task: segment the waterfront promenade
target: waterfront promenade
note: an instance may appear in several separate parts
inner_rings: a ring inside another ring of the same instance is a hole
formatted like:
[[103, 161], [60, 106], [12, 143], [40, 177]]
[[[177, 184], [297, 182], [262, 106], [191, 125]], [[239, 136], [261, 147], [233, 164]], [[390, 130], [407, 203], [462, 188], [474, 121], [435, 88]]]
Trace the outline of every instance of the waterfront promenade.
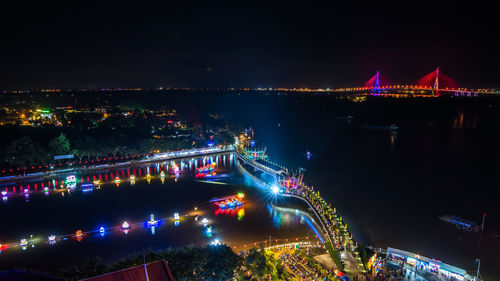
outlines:
[[245, 156], [243, 145], [237, 145], [235, 152], [238, 158], [243, 162], [251, 166], [256, 170], [273, 175], [275, 182], [267, 184], [271, 191], [278, 196], [289, 197], [293, 197], [305, 202], [317, 217], [327, 244], [333, 246], [330, 250], [333, 259], [336, 260], [337, 267], [353, 275], [366, 272], [358, 252], [357, 251], [357, 244], [349, 230], [347, 225], [326, 200], [320, 196], [319, 191], [314, 191], [313, 188], [302, 182], [301, 178], [289, 174], [287, 169], [276, 170], [256, 161], [256, 158], [251, 159]]
[[138, 159], [123, 162], [95, 165], [96, 164], [75, 166], [66, 168], [56, 169], [48, 169], [44, 171], [34, 173], [22, 174], [0, 177], [0, 183], [7, 182], [14, 182], [24, 180], [51, 177], [72, 172], [79, 171], [83, 172], [88, 171], [95, 171], [114, 168], [122, 168], [150, 163], [175, 160], [180, 159], [224, 153], [230, 153], [234, 151], [234, 147], [230, 145], [224, 147], [220, 146], [205, 148], [200, 148], [168, 152], [155, 154]]

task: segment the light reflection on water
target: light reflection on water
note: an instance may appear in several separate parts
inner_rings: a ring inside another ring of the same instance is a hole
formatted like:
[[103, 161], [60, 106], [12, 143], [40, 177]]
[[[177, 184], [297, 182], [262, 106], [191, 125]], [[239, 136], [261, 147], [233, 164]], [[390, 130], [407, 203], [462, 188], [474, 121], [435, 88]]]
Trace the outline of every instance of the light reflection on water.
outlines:
[[[174, 176], [170, 172], [172, 168], [170, 163], [105, 171], [101, 173], [77, 175], [80, 182], [76, 190], [54, 191], [51, 187], [47, 196], [45, 188], [14, 194], [10, 193], [7, 201], [0, 205], [0, 216], [5, 217], [3, 224], [7, 227], [7, 231], [2, 231], [0, 240], [17, 246], [3, 250], [0, 256], [0, 264], [7, 266], [36, 266], [44, 270], [54, 270], [81, 262], [88, 257], [101, 256], [105, 262], [114, 261], [130, 253], [149, 247], [161, 249], [171, 246], [180, 246], [189, 244], [204, 245], [214, 238], [220, 239], [237, 251], [242, 250], [243, 246], [250, 242], [266, 240], [269, 235], [285, 238], [305, 236], [309, 227], [307, 214], [286, 211], [280, 207], [270, 215], [266, 207], [271, 199], [258, 188], [254, 188], [259, 184], [248, 175], [243, 176], [234, 169], [234, 158], [230, 155], [220, 157], [206, 158], [206, 163], [216, 160], [218, 177], [201, 180], [194, 177], [197, 166], [202, 167], [203, 158], [187, 161], [185, 165], [176, 163], [184, 168], [180, 174], [179, 182], [174, 182]], [[241, 191], [247, 195], [245, 205], [239, 208], [223, 210], [218, 210], [209, 200], [215, 197], [233, 195]], [[169, 215], [178, 211], [181, 215], [190, 214], [187, 218], [182, 218], [180, 223], [170, 219], [153, 227], [147, 227], [147, 221], [152, 213], [162, 216]], [[91, 192], [82, 192], [78, 187], [95, 179], [104, 179], [107, 175], [110, 182], [101, 184]], [[26, 237], [27, 234], [34, 234], [33, 246], [38, 246], [24, 251], [16, 250], [20, 238]], [[119, 227], [126, 218], [130, 223], [131, 227], [126, 236]], [[61, 184], [62, 178], [43, 180], [44, 186]], [[79, 242], [74, 237], [75, 229], [82, 229], [85, 234]], [[39, 257], [49, 257], [61, 260], [58, 264], [45, 262]], [[47, 238], [52, 234], [57, 235], [57, 243], [50, 244]], [[117, 173], [122, 179], [118, 187], [113, 183]], [[165, 185], [161, 184], [160, 171], [165, 171]], [[280, 224], [275, 224], [273, 216], [283, 216]], [[31, 181], [29, 187], [42, 186], [41, 182]], [[207, 237], [205, 230], [209, 226], [211, 230], [211, 237]], [[131, 175], [136, 175], [133, 182], [125, 179]], [[202, 219], [208, 217], [208, 224], [204, 225]], [[30, 202], [25, 202], [24, 194], [30, 198]], [[200, 220], [195, 217], [199, 212]], [[148, 181], [147, 172], [151, 173]], [[99, 230], [103, 226], [104, 231]]]
[[[8, 198], [23, 194], [27, 203], [30, 199], [30, 194], [41, 192], [47, 196], [53, 193], [60, 193], [63, 197], [66, 190], [68, 194], [76, 190], [87, 191], [91, 191], [89, 187], [98, 188], [103, 184], [114, 182], [118, 188], [121, 184], [126, 183], [132, 186], [135, 185], [136, 181], [146, 179], [149, 184], [153, 178], [159, 178], [163, 185], [167, 179], [172, 179], [176, 182], [183, 177], [189, 178], [197, 173], [199, 163], [207, 164], [215, 163], [219, 173], [232, 169], [234, 159], [232, 154], [222, 154], [224, 155], [208, 156], [194, 158], [187, 160], [166, 161], [122, 168], [113, 168], [113, 167], [95, 172], [90, 171], [84, 172], [80, 172], [77, 168], [76, 170], [48, 178], [23, 180], [12, 182], [4, 182], [0, 183], [0, 189], [6, 194], [2, 193], [2, 202], [7, 204]], [[70, 184], [66, 184], [67, 177], [74, 177], [75, 181]]]
[[272, 219], [273, 224], [276, 228], [280, 228], [286, 226], [296, 226], [300, 224], [304, 225], [305, 224], [313, 231], [321, 242], [324, 243], [319, 226], [316, 223], [313, 217], [308, 213], [304, 211], [295, 208], [291, 208], [275, 206], [274, 204], [268, 203], [267, 205], [267, 209]]

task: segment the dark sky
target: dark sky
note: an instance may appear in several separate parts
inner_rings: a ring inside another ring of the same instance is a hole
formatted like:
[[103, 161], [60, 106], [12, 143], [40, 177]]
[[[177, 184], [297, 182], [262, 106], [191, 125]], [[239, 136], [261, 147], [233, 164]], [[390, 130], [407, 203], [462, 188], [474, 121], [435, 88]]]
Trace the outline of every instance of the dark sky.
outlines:
[[386, 80], [396, 83], [411, 83], [440, 65], [442, 71], [456, 80], [462, 87], [500, 87], [500, 35], [498, 21], [499, 5], [480, 1], [468, 1], [464, 4], [449, 2], [400, 1], [396, 3], [381, 2], [337, 1], [318, 2], [312, 1], [264, 2], [235, 0], [231, 2], [178, 0], [174, 1], [103, 1], [68, 1], [56, 4], [49, 1], [38, 1], [34, 4], [26, 1], [2, 1], [0, 8], [0, 88], [63, 87], [298, 87], [327, 87], [360, 86], [378, 70]]

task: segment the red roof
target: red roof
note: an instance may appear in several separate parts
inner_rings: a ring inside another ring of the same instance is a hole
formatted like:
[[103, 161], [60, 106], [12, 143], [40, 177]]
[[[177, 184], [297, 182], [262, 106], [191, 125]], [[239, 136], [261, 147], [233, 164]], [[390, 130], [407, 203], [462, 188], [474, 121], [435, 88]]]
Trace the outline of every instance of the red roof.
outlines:
[[129, 268], [86, 279], [83, 280], [90, 281], [174, 281], [174, 279], [165, 260], [158, 261]]

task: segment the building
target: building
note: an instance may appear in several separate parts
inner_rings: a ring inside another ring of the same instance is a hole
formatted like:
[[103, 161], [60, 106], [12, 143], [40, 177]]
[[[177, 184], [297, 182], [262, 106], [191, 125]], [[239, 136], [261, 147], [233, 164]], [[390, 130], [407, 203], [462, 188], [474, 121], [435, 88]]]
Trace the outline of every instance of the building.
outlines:
[[175, 281], [165, 260], [161, 260], [154, 262], [133, 267], [117, 271], [94, 277], [83, 280], [90, 281]]
[[448, 280], [475, 280], [475, 277], [469, 275], [465, 270], [442, 262], [438, 260], [429, 258], [416, 254], [402, 250], [391, 248], [387, 248], [387, 258], [388, 262], [399, 265], [407, 265], [414, 268], [431, 274], [435, 274]]

